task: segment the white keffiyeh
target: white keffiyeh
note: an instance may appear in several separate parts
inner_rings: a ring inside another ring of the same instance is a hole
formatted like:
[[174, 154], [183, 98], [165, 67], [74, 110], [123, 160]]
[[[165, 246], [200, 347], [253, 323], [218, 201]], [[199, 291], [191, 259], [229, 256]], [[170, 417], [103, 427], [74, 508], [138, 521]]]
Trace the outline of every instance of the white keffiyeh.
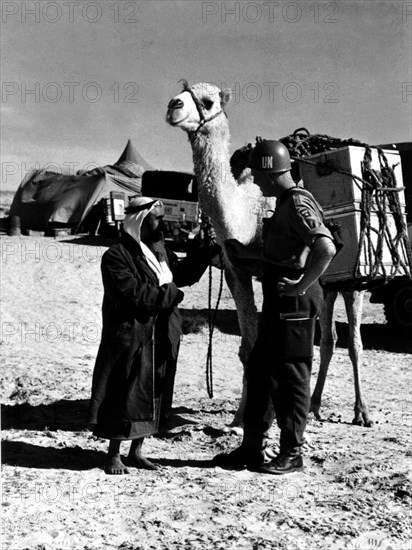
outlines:
[[166, 262], [162, 260], [160, 261], [156, 258], [155, 254], [149, 249], [145, 243], [141, 241], [141, 228], [143, 220], [147, 215], [155, 206], [160, 204], [160, 201], [154, 203], [152, 198], [146, 197], [133, 198], [132, 205], [135, 206], [143, 206], [148, 203], [148, 208], [130, 214], [126, 214], [123, 224], [124, 231], [132, 237], [139, 244], [146, 259], [150, 267], [157, 277], [160, 286], [161, 285], [172, 282], [173, 276]]

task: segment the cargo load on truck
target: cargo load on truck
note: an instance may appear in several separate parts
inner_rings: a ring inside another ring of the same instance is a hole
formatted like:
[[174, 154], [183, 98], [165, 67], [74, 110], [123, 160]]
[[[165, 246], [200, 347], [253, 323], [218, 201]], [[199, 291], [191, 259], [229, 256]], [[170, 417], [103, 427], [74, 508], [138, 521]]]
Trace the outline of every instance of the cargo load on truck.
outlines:
[[412, 265], [411, 248], [407, 233], [406, 208], [400, 152], [394, 150], [383, 150], [353, 139], [344, 140], [320, 134], [311, 135], [306, 129], [302, 128], [280, 140], [289, 150], [291, 158], [295, 160], [292, 172], [295, 178], [302, 178], [305, 186], [323, 207], [326, 221], [339, 225], [344, 246], [332, 262], [322, 278], [323, 283], [339, 289], [371, 289], [396, 277], [411, 279]]
[[306, 188], [314, 195], [324, 210], [325, 219], [339, 225], [344, 246], [322, 277], [325, 283], [334, 283], [350, 281], [367, 284], [378, 279], [389, 279], [402, 275], [410, 276], [411, 270], [409, 265], [405, 199], [400, 157], [398, 152], [353, 146], [343, 148], [316, 154], [306, 158], [313, 163], [301, 163], [300, 172]]

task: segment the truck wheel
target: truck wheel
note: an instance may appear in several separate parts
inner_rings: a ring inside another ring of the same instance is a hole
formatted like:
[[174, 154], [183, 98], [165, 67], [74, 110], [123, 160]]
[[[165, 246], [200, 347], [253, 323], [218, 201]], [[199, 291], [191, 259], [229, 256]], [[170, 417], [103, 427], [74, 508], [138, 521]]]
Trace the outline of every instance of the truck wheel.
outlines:
[[412, 284], [403, 284], [405, 285], [395, 287], [391, 293], [386, 298], [384, 304], [384, 308], [386, 319], [391, 328], [398, 330], [412, 330]]

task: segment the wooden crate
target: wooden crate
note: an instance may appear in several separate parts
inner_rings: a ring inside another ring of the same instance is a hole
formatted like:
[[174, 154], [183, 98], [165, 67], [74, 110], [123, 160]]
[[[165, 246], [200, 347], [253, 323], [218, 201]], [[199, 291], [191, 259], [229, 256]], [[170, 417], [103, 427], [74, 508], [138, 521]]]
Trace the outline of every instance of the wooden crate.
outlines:
[[[313, 155], [307, 159], [316, 162], [316, 166], [300, 163], [300, 173], [305, 186], [314, 196], [324, 209], [345, 205], [350, 206], [360, 203], [362, 183], [349, 176], [330, 171], [333, 168], [343, 170], [362, 178], [361, 163], [364, 157], [365, 148], [356, 146], [350, 146]], [[384, 151], [390, 167], [396, 165], [394, 169], [397, 183], [397, 187], [403, 187], [402, 171], [399, 151]], [[373, 148], [371, 165], [373, 169], [380, 170], [378, 151]], [[405, 197], [404, 192], [400, 190], [399, 195], [401, 205], [405, 205]]]
[[187, 223], [185, 222], [197, 223], [199, 219], [199, 207], [197, 202], [164, 198], [158, 198], [164, 205], [164, 221]]
[[[323, 283], [333, 283], [366, 278], [389, 276], [393, 274], [393, 261], [388, 242], [396, 243], [397, 231], [393, 214], [387, 213], [387, 224], [388, 232], [385, 238], [381, 238], [382, 246], [382, 260], [383, 266], [380, 266], [376, 273], [372, 273], [372, 268], [375, 262], [379, 236], [379, 220], [377, 212], [371, 212], [371, 225], [373, 229], [364, 239], [361, 249], [359, 269], [358, 273], [354, 275], [354, 270], [358, 253], [361, 227], [361, 212], [358, 205], [345, 207], [329, 208], [324, 209], [325, 218], [333, 221], [341, 227], [342, 240], [344, 244], [343, 248], [333, 260], [322, 277]], [[404, 264], [408, 266], [407, 254], [404, 241], [400, 241], [395, 248]], [[410, 267], [402, 270], [396, 275], [410, 275]], [[369, 242], [372, 247], [372, 258], [369, 257]], [[406, 224], [406, 217], [404, 208], [402, 208], [403, 216]]]
[[[322, 278], [325, 283], [345, 282], [356, 279], [373, 279], [393, 274], [393, 263], [389, 241], [382, 239], [382, 265], [377, 272], [373, 271], [376, 259], [374, 251], [369, 257], [369, 247], [376, 252], [378, 244], [379, 225], [378, 206], [374, 196], [371, 205], [371, 230], [364, 240], [361, 251], [359, 269], [355, 275], [354, 270], [358, 253], [360, 238], [362, 183], [348, 175], [337, 173], [332, 169], [343, 170], [362, 179], [362, 163], [366, 148], [355, 146], [348, 146], [307, 157], [317, 165], [300, 163], [300, 172], [305, 186], [314, 196], [323, 208], [326, 219], [331, 219], [341, 226], [343, 248], [331, 263]], [[402, 169], [399, 151], [384, 150], [389, 166], [394, 168], [397, 188], [403, 188]], [[397, 230], [393, 216], [387, 203], [386, 209], [388, 229], [387, 240], [397, 242]], [[410, 274], [405, 243], [399, 242], [397, 246], [398, 253], [407, 267], [401, 274], [406, 275]], [[372, 156], [371, 167], [377, 171], [381, 170], [377, 148], [372, 148], [371, 152]], [[399, 190], [397, 194], [405, 222], [405, 195], [403, 190]]]

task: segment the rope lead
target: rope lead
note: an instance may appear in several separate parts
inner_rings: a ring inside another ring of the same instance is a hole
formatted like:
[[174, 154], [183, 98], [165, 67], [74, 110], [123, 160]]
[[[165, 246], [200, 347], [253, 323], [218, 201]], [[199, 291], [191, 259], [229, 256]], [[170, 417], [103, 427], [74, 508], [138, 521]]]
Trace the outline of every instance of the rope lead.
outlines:
[[[209, 336], [206, 364], [206, 383], [208, 396], [213, 399], [213, 367], [212, 363], [213, 349], [213, 334], [219, 305], [223, 287], [223, 269], [221, 269], [219, 291], [215, 307], [213, 313], [211, 304], [212, 292], [212, 266], [210, 262], [209, 267], [209, 275], [208, 298], [208, 314]], [[222, 261], [222, 252], [220, 252], [220, 264]]]

